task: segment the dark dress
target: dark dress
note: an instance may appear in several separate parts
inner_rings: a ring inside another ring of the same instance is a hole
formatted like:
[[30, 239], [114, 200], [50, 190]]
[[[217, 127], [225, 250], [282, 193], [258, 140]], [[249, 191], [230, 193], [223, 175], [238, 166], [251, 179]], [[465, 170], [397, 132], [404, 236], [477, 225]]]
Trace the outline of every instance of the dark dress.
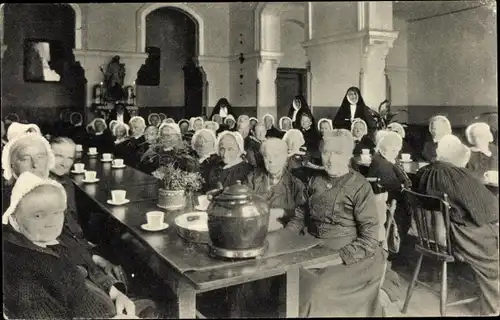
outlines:
[[114, 148], [114, 144], [113, 142], [114, 140], [109, 130], [106, 129], [102, 134], [98, 135], [94, 134], [90, 135], [88, 143], [88, 147], [96, 147], [98, 152], [102, 154], [103, 153], [112, 153]]
[[343, 263], [339, 265], [311, 267], [303, 273], [301, 281], [301, 317], [339, 317], [353, 316], [364, 317], [383, 316], [379, 298], [379, 292], [384, 260], [381, 244], [378, 240], [380, 225], [373, 192], [367, 180], [357, 172], [351, 170], [342, 177], [330, 177], [324, 171], [313, 176], [306, 187], [307, 205], [297, 207], [294, 216], [289, 222], [286, 228], [296, 233], [306, 233], [323, 240], [325, 246], [338, 251]]
[[224, 188], [235, 184], [239, 181], [243, 182], [246, 181], [247, 176], [253, 169], [252, 165], [244, 161], [231, 167], [226, 169], [223, 169], [224, 164], [220, 161], [217, 166], [213, 167], [210, 171], [206, 187], [208, 190], [219, 189], [219, 182]]
[[491, 156], [486, 156], [483, 152], [479, 151], [471, 151], [471, 155], [469, 161], [466, 166], [472, 173], [478, 177], [482, 178], [485, 172], [492, 170], [498, 171], [498, 153], [497, 148], [494, 146], [490, 148]]
[[130, 138], [130, 148], [131, 146], [130, 155], [130, 161], [129, 159], [130, 164], [129, 165], [135, 168], [140, 162], [146, 143], [146, 141], [144, 135], [141, 135], [139, 138], [133, 137]]
[[367, 135], [365, 135], [360, 140], [356, 140], [354, 141], [355, 147], [354, 145], [353, 155], [358, 156], [362, 153], [362, 149], [368, 149], [370, 150], [370, 154], [373, 154], [375, 146], [375, 145], [372, 139]]
[[499, 254], [498, 250], [499, 230], [497, 225], [499, 218], [499, 212], [498, 199], [478, 180], [465, 168], [460, 168], [440, 161], [436, 161], [422, 168], [416, 174], [416, 184], [414, 188], [416, 192], [442, 197], [445, 192], [448, 196], [451, 207], [450, 211], [450, 227], [451, 241], [454, 252], [460, 254], [463, 258], [473, 269], [480, 289], [479, 299], [482, 315], [498, 313], [499, 302], [500, 298], [498, 290]]
[[322, 138], [320, 133], [315, 129], [316, 127], [312, 125], [308, 130], [300, 129], [303, 135], [305, 142], [305, 146], [307, 149], [307, 151], [313, 158], [317, 158], [319, 154], [319, 145]]
[[[112, 109], [110, 113], [108, 118], [107, 119], [107, 123], [109, 127], [109, 123], [114, 120], [116, 121], [118, 116], [117, 117], [117, 113], [116, 109]], [[131, 117], [127, 109], [125, 108], [123, 115], [123, 122], [126, 124], [128, 124], [131, 118]]]
[[88, 140], [88, 134], [84, 126], [82, 125], [78, 125], [80, 126], [75, 126], [70, 129], [68, 136], [69, 137], [76, 143], [74, 144], [80, 144], [83, 146], [87, 146]]
[[199, 171], [202, 177], [204, 182], [202, 188], [202, 192], [205, 193], [210, 190], [208, 183], [209, 179], [209, 176], [212, 169], [213, 168], [220, 165], [222, 161], [222, 160], [219, 155], [215, 154], [213, 154], [201, 162], [199, 165]]
[[281, 139], [282, 138], [284, 134], [283, 132], [279, 130], [273, 125], [270, 129], [268, 129], [266, 134], [266, 138], [270, 138], [272, 137]]
[[424, 160], [424, 161], [431, 162], [435, 160], [437, 156], [436, 152], [437, 146], [437, 142], [433, 142], [432, 140], [429, 140], [425, 142], [420, 158]]
[[213, 116], [220, 113], [221, 106], [225, 105], [227, 108], [227, 113], [228, 115], [232, 115], [236, 118], [232, 107], [226, 98], [221, 98], [216, 104], [210, 116], [210, 120], [212, 120]]
[[369, 136], [372, 136], [376, 129], [376, 124], [371, 111], [369, 107], [365, 103], [362, 97], [360, 90], [356, 87], [352, 87], [347, 90], [343, 100], [340, 107], [337, 112], [333, 121], [333, 129], [346, 129], [351, 131], [351, 114], [350, 103], [347, 97], [347, 92], [353, 90], [357, 92], [358, 96], [358, 100], [354, 118], [359, 118], [365, 121], [368, 128], [368, 132]]
[[134, 167], [136, 163], [136, 155], [135, 150], [134, 143], [131, 138], [127, 138], [127, 139], [118, 143], [114, 143], [113, 153], [115, 158], [123, 159], [125, 164]]
[[401, 150], [399, 154], [403, 154], [403, 153], [412, 155], [413, 158], [414, 154], [414, 150], [412, 146], [410, 144], [406, 139], [403, 139], [402, 149]]

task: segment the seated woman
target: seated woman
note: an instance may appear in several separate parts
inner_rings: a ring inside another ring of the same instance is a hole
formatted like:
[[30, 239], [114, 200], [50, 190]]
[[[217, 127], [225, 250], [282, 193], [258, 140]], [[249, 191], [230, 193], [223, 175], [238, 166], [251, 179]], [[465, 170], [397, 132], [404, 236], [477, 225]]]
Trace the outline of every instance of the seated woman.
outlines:
[[237, 121], [237, 125], [243, 122], [249, 122], [250, 119], [248, 115], [243, 114], [243, 115], [238, 116]]
[[77, 112], [73, 112], [70, 116], [70, 122], [72, 126], [69, 131], [69, 136], [76, 142], [74, 143], [85, 145], [87, 142], [87, 131], [86, 131], [84, 126], [83, 125], [83, 118], [81, 113]]
[[137, 161], [136, 156], [134, 141], [129, 137], [129, 127], [125, 123], [119, 122], [114, 126], [114, 134], [115, 138], [113, 152], [115, 158], [119, 158], [124, 160], [125, 164], [135, 167]]
[[[210, 170], [223, 160], [217, 155], [216, 146], [217, 139], [214, 132], [208, 129], [202, 129], [194, 134], [191, 143], [192, 149], [196, 152], [197, 158], [199, 165], [199, 171], [204, 181], [209, 181], [209, 176]], [[202, 188], [202, 192], [205, 193], [210, 190]]]
[[138, 159], [142, 159], [142, 157], [146, 151], [153, 147], [157, 144], [159, 130], [157, 127], [153, 126], [148, 126], [145, 131], [144, 133], [145, 143], [139, 146], [138, 155], [137, 153]]
[[498, 171], [498, 151], [495, 145], [492, 144], [493, 138], [489, 125], [485, 123], [473, 123], [466, 130], [466, 136], [468, 141], [472, 146], [470, 159], [466, 166], [467, 169], [471, 170], [474, 174], [482, 179], [485, 172], [491, 170]]
[[93, 134], [89, 138], [88, 146], [97, 148], [98, 152], [102, 153], [111, 152], [113, 151], [113, 138], [111, 132], [107, 130], [107, 126], [105, 120], [101, 118], [97, 118], [90, 122], [93, 130]]
[[402, 148], [401, 149], [400, 154], [406, 153], [407, 154], [413, 155], [414, 154], [414, 150], [413, 149], [409, 143], [405, 138], [406, 134], [404, 127], [400, 124], [396, 122], [392, 122], [387, 126], [387, 130], [398, 133], [401, 137], [403, 140]]
[[148, 124], [151, 125], [158, 127], [160, 126], [161, 122], [161, 120], [158, 114], [156, 113], [150, 113], [148, 117]]
[[285, 116], [286, 117], [281, 117], [279, 120], [279, 128], [282, 132], [286, 132], [291, 129], [293, 128], [292, 125], [292, 121], [290, 118]]
[[261, 143], [258, 141], [256, 141], [254, 137], [250, 136], [250, 124], [249, 120], [240, 122], [237, 126], [237, 129], [240, 134], [244, 140], [244, 147], [245, 153], [244, 157], [245, 161], [252, 165], [255, 168], [264, 166], [262, 155], [260, 153], [260, 147]]
[[[66, 204], [66, 192], [61, 184], [51, 179], [43, 179], [29, 172], [24, 172], [19, 177], [14, 187], [11, 198], [11, 204], [2, 217], [3, 228], [3, 240], [5, 265], [4, 272], [4, 281], [5, 306], [11, 317], [35, 319], [50, 318], [98, 318], [142, 316], [151, 316], [151, 307], [154, 308], [154, 304], [135, 303], [113, 285], [113, 281], [104, 282], [97, 285], [86, 279], [87, 275], [72, 259], [74, 254], [60, 236], [63, 227]], [[139, 310], [141, 305], [148, 307], [148, 315], [140, 314], [147, 309]]]
[[114, 127], [118, 122], [119, 121], [113, 120], [109, 122], [109, 129], [111, 132], [112, 134], [114, 131]]
[[320, 164], [319, 144], [321, 139], [320, 133], [316, 129], [314, 122], [314, 118], [307, 113], [303, 113], [299, 119], [300, 123], [300, 129], [302, 133], [305, 140], [305, 145], [307, 149], [308, 154], [313, 158], [312, 162], [316, 164]]
[[372, 154], [374, 149], [375, 145], [372, 139], [368, 135], [368, 128], [365, 121], [361, 119], [354, 119], [352, 123], [351, 132], [354, 139], [355, 146], [353, 151], [353, 155], [356, 156], [360, 155], [362, 153], [362, 149], [369, 149]]
[[178, 124], [181, 130], [181, 134], [184, 135], [189, 131], [189, 120], [185, 119], [181, 119]]
[[263, 122], [265, 126], [267, 131], [266, 136], [268, 138], [273, 137], [278, 138], [282, 138], [283, 134], [282, 132], [275, 127], [275, 121], [274, 117], [270, 114], [267, 114], [263, 116]]
[[258, 123], [259, 122], [257, 118], [253, 117], [250, 117], [249, 119], [251, 127], [250, 130], [251, 128], [250, 132], [252, 136], [253, 135], [255, 134], [255, 128]]
[[237, 130], [236, 125], [236, 121], [233, 115], [229, 114], [224, 120], [224, 121], [223, 125], [220, 126], [216, 134], [218, 137], [220, 133], [224, 131], [235, 131]]
[[295, 233], [306, 233], [323, 240], [324, 245], [339, 252], [339, 258], [321, 264], [308, 267], [301, 280], [301, 303], [300, 313], [301, 317], [327, 317], [342, 316], [373, 317], [382, 316], [379, 294], [384, 265], [384, 256], [379, 237], [380, 225], [374, 195], [370, 184], [363, 176], [349, 168], [349, 164], [354, 146], [352, 135], [345, 129], [328, 131], [320, 145], [321, 155], [325, 171], [319, 172], [311, 178], [306, 186], [305, 196], [308, 200], [305, 205], [296, 208], [294, 216], [285, 227]]
[[323, 137], [326, 131], [332, 131], [333, 129], [333, 127], [332, 120], [325, 118], [323, 118], [318, 121], [318, 130], [320, 133]]
[[217, 165], [212, 167], [209, 174], [208, 179], [203, 189], [208, 190], [224, 188], [235, 184], [239, 181], [244, 182], [249, 172], [253, 170], [253, 166], [243, 160], [244, 148], [244, 142], [242, 137], [238, 132], [226, 131], [218, 135], [217, 142], [218, 155], [222, 158], [222, 162], [217, 163]]
[[370, 166], [368, 170], [367, 177], [378, 178], [378, 182], [388, 194], [387, 200], [390, 204], [393, 198], [397, 200], [396, 212], [394, 217], [401, 240], [407, 233], [411, 224], [411, 209], [401, 193], [402, 187], [407, 188], [411, 187], [411, 181], [410, 179], [397, 159], [402, 146], [402, 139], [396, 132], [384, 131], [377, 131], [377, 145]]
[[163, 121], [161, 122], [163, 123], [175, 123], [175, 120], [172, 118], [167, 118]]
[[257, 123], [254, 129], [254, 135], [250, 136], [252, 139], [260, 143], [261, 143], [266, 140], [267, 130], [264, 124], [262, 123]]
[[219, 128], [218, 122], [217, 124], [215, 121], [205, 121], [204, 124], [204, 128], [211, 130], [215, 135], [218, 130]]
[[417, 172], [414, 188], [417, 192], [440, 197], [447, 193], [450, 205], [450, 224], [451, 242], [455, 257], [471, 266], [480, 289], [479, 300], [481, 315], [489, 315], [498, 314], [499, 303], [500, 299], [498, 288], [499, 278], [499, 253], [498, 249], [499, 233], [498, 227], [499, 215], [498, 199], [478, 180], [464, 167], [469, 161], [470, 151], [456, 136], [446, 135], [439, 140], [436, 152], [436, 161], [422, 168]]
[[439, 141], [443, 136], [452, 134], [452, 129], [451, 124], [447, 118], [441, 115], [433, 116], [429, 121], [429, 131], [431, 135], [432, 141], [426, 141], [423, 148], [420, 158], [428, 162], [434, 161], [436, 158], [436, 151], [437, 145]]
[[189, 150], [186, 149], [181, 137], [180, 127], [176, 124], [167, 123], [169, 124], [162, 124], [159, 130], [158, 144], [147, 150], [142, 157], [138, 169], [146, 173], [150, 174], [164, 164], [173, 163], [182, 170], [190, 172], [194, 172], [198, 170], [198, 166], [195, 159], [190, 155]]
[[287, 145], [287, 159], [286, 170], [299, 179], [303, 182], [306, 182], [308, 178], [311, 173], [309, 169], [303, 165], [309, 161], [308, 157], [303, 147], [305, 143], [303, 136], [301, 131], [297, 129], [291, 129], [284, 134], [283, 140]]
[[131, 135], [130, 140], [132, 149], [130, 152], [134, 154], [129, 157], [133, 160], [131, 165], [135, 167], [140, 161], [140, 152], [139, 152], [146, 142], [144, 134], [146, 127], [146, 123], [143, 117], [138, 116], [134, 116], [129, 120], [130, 133]]

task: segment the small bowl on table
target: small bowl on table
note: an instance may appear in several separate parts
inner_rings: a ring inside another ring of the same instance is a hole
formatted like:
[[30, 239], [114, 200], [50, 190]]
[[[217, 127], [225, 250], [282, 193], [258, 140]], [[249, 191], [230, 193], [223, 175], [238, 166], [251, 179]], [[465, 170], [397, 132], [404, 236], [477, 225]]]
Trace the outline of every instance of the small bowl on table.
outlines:
[[177, 232], [180, 237], [190, 242], [206, 244], [209, 243], [208, 220], [208, 214], [205, 212], [191, 212], [189, 213], [182, 214], [175, 218], [175, 223], [177, 227]]

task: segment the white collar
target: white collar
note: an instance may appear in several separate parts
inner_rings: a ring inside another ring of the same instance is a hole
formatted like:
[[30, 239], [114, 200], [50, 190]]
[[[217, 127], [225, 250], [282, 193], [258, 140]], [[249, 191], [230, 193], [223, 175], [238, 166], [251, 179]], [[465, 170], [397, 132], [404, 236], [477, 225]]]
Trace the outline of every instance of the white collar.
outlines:
[[469, 149], [473, 152], [480, 152], [487, 156], [487, 157], [491, 157], [492, 153], [489, 149], [487, 150], [480, 149], [474, 146]]
[[238, 158], [236, 161], [230, 164], [225, 165], [222, 169], [228, 169], [244, 161], [243, 160], [242, 158]]
[[163, 151], [167, 152], [165, 151], [169, 151], [173, 150], [173, 147], [168, 147], [170, 148], [163, 148]]

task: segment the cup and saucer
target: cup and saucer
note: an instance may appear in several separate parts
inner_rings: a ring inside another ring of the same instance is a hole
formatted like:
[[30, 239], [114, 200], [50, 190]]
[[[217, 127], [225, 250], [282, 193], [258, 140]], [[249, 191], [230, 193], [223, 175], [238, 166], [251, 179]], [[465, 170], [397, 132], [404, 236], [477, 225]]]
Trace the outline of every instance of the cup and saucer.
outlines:
[[111, 167], [115, 169], [119, 169], [124, 168], [127, 166], [124, 163], [123, 159], [116, 159], [112, 160], [112, 165]]
[[126, 199], [126, 190], [112, 190], [111, 193], [111, 199], [107, 200], [108, 205], [109, 204], [118, 206], [126, 204], [130, 202], [130, 200], [128, 199]]
[[84, 171], [84, 178], [82, 181], [85, 183], [94, 183], [99, 181], [99, 179], [97, 177], [97, 172], [95, 171]]
[[82, 163], [77, 163], [75, 164], [74, 165], [74, 169], [70, 171], [72, 172], [70, 173], [77, 174], [83, 174], [85, 173], [84, 164]]
[[89, 150], [87, 154], [88, 156], [93, 157], [97, 156], [98, 155], [97, 148], [89, 148]]
[[209, 205], [210, 205], [210, 202], [207, 195], [202, 195], [198, 196], [198, 206], [197, 204], [194, 208], [198, 211], [205, 211], [207, 210]]
[[149, 211], [151, 212], [147, 212], [146, 216], [147, 220], [147, 223], [141, 225], [141, 229], [152, 232], [161, 231], [167, 229], [170, 225], [164, 222], [164, 212], [160, 211]]
[[109, 162], [113, 161], [112, 156], [113, 155], [109, 153], [106, 153], [102, 154], [101, 162]]

